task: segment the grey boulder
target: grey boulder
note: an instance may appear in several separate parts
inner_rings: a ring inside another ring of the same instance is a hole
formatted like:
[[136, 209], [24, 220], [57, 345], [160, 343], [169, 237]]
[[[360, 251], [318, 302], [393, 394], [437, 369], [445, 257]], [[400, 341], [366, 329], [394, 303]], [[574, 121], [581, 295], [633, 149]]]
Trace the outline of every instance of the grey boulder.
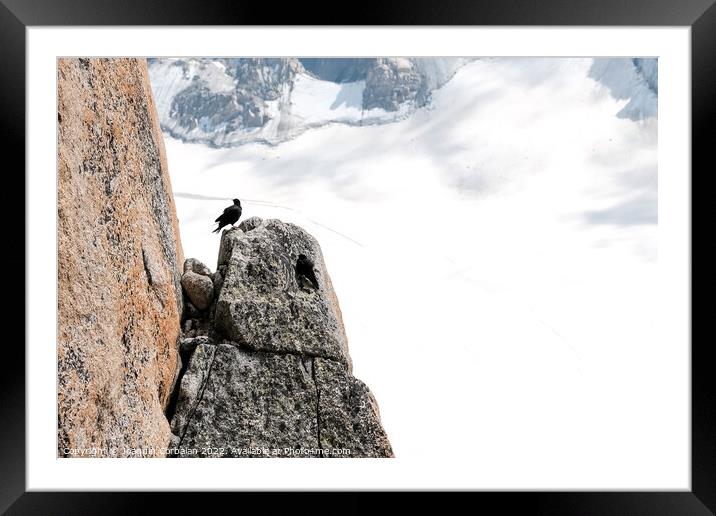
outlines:
[[200, 275], [207, 276], [211, 276], [211, 271], [207, 266], [197, 259], [193, 258], [189, 258], [184, 261], [183, 272], [185, 273], [191, 271]]
[[201, 275], [189, 270], [182, 275], [181, 282], [184, 291], [193, 305], [200, 310], [204, 310], [209, 307], [213, 299], [214, 291], [212, 280], [207, 276]]

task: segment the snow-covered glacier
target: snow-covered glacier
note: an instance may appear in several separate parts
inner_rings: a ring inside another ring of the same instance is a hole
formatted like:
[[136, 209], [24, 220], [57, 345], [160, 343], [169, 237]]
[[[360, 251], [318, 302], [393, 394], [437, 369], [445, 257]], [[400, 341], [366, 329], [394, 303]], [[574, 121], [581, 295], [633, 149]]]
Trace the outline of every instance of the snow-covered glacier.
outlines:
[[[580, 450], [573, 458], [607, 470], [624, 456], [598, 436], [619, 434], [636, 461], [649, 462], [662, 440], [677, 386], [665, 371], [643, 365], [657, 356], [677, 359], [677, 346], [653, 346], [659, 340], [658, 139], [656, 61], [575, 59], [483, 58], [465, 63], [455, 71], [434, 64], [431, 73], [440, 87], [432, 90], [429, 103], [390, 124], [324, 123], [365, 116], [362, 101], [367, 80], [358, 63], [297, 65], [261, 70], [263, 94], [252, 70], [243, 71], [265, 100], [270, 120], [286, 121], [281, 112], [290, 108], [293, 137], [274, 146], [251, 142], [225, 149], [166, 137], [166, 151], [185, 255], [195, 257], [214, 267], [219, 237], [211, 232], [213, 219], [236, 197], [241, 198], [245, 217], [277, 218], [303, 226], [320, 242], [341, 306], [356, 374], [366, 381], [380, 401], [381, 417], [398, 457], [435, 458], [434, 436], [443, 436], [448, 420], [451, 442], [468, 443], [458, 451], [467, 464], [512, 464], [505, 456], [532, 466], [537, 479], [559, 446]], [[643, 399], [627, 395], [639, 369], [640, 389], [661, 399], [653, 411], [633, 410]], [[197, 73], [212, 76], [205, 88], [220, 95], [229, 85], [210, 68]], [[182, 74], [167, 76], [163, 88], [179, 91]], [[568, 475], [574, 465], [560, 456], [554, 467]], [[637, 109], [633, 118], [620, 115], [637, 97]], [[190, 66], [237, 66], [220, 60]], [[293, 73], [288, 95], [279, 80]], [[504, 442], [509, 435], [510, 449], [493, 444]], [[384, 109], [380, 116], [399, 117]]]
[[[162, 128], [168, 134], [183, 141], [205, 143], [215, 147], [229, 147], [252, 142], [275, 144], [288, 140], [309, 129], [332, 123], [352, 125], [369, 125], [396, 122], [429, 105], [434, 92], [446, 84], [461, 67], [478, 57], [396, 58], [171, 58], [149, 59], [149, 72]], [[600, 58], [593, 61], [589, 75], [607, 88], [613, 97], [628, 102], [616, 116], [639, 120], [655, 116], [657, 112], [658, 82], [658, 66], [655, 58]]]

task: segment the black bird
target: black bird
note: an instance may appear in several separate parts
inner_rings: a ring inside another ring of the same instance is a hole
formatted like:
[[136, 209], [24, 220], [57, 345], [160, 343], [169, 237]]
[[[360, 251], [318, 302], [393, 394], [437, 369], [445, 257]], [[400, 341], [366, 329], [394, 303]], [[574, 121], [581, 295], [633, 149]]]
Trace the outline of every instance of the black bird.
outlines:
[[218, 233], [224, 226], [230, 224], [232, 225], [238, 221], [241, 215], [242, 211], [241, 205], [239, 199], [233, 199], [234, 204], [224, 209], [223, 213], [214, 221], [218, 223], [218, 227], [212, 232]]
[[317, 280], [315, 275], [314, 268], [314, 264], [306, 255], [300, 254], [296, 263], [296, 275], [298, 280], [301, 276], [305, 278], [313, 285], [315, 289], [319, 288]]

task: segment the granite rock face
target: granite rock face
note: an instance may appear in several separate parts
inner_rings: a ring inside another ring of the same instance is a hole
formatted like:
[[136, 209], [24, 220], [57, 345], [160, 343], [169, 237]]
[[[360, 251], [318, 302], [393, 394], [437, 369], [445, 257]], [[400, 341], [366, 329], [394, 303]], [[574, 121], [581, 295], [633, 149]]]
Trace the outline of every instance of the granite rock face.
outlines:
[[76, 456], [73, 450], [117, 448], [117, 456], [125, 456], [125, 448], [147, 448], [158, 456], [169, 441], [170, 429], [164, 413], [178, 369], [177, 341], [183, 304], [179, 268], [183, 258], [163, 144], [144, 59], [59, 59], [58, 65], [58, 456]]
[[[214, 285], [219, 293], [210, 309], [204, 312], [207, 321], [192, 321], [192, 327], [203, 327], [206, 334], [181, 340], [182, 358], [186, 363], [179, 385], [171, 423], [172, 443], [178, 456], [207, 457], [393, 457], [392, 449], [381, 423], [376, 400], [365, 385], [351, 375], [351, 361], [339, 306], [318, 243], [300, 227], [275, 220], [252, 218], [243, 222], [241, 227], [223, 231]], [[295, 264], [299, 254], [309, 256], [314, 263], [318, 289], [297, 277]]]
[[213, 453], [219, 456], [238, 457], [242, 448], [260, 448], [261, 452], [248, 454], [252, 456], [271, 456], [265, 450], [271, 448], [295, 448], [297, 443], [308, 448], [318, 448], [317, 390], [311, 372], [311, 359], [302, 359], [299, 355], [249, 352], [241, 350], [233, 344], [200, 345], [192, 357], [189, 368], [182, 381], [179, 403], [185, 402], [190, 411], [178, 410], [172, 430], [178, 435], [182, 446], [223, 449]]
[[[228, 230], [222, 237], [222, 259], [217, 268], [224, 278], [215, 313], [215, 328], [226, 338], [253, 350], [283, 353], [296, 353], [308, 356], [324, 357], [343, 362], [350, 368], [350, 358], [340, 312], [319, 246], [313, 237], [297, 226], [274, 220], [268, 220], [246, 233], [240, 230]], [[308, 287], [297, 278], [295, 271], [299, 254], [303, 254], [313, 259], [319, 288]]]
[[379, 408], [374, 396], [363, 382], [355, 378], [336, 362], [318, 358], [313, 361], [315, 383], [318, 390], [318, 413], [320, 424], [320, 437], [321, 447], [325, 449], [350, 449], [353, 456], [368, 457], [382, 457], [391, 452], [391, 447], [380, 421]]

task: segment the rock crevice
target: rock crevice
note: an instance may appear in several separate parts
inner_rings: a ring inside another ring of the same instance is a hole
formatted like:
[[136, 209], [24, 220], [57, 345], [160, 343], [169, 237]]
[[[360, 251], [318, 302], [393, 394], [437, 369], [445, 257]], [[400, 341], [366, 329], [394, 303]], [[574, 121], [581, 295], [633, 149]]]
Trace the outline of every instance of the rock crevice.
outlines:
[[317, 436], [317, 440], [320, 447], [321, 441], [321, 430], [320, 407], [320, 386], [316, 378], [316, 374], [315, 357], [311, 358], [311, 374], [312, 378], [316, 391], [316, 414]]
[[196, 402], [188, 416], [181, 433], [181, 437], [179, 439], [178, 445], [181, 446], [187, 431], [192, 422], [196, 410], [201, 403], [203, 399], [206, 388], [209, 383], [211, 372], [216, 354], [216, 349], [214, 348], [210, 354], [210, 358], [204, 379], [200, 386]]

